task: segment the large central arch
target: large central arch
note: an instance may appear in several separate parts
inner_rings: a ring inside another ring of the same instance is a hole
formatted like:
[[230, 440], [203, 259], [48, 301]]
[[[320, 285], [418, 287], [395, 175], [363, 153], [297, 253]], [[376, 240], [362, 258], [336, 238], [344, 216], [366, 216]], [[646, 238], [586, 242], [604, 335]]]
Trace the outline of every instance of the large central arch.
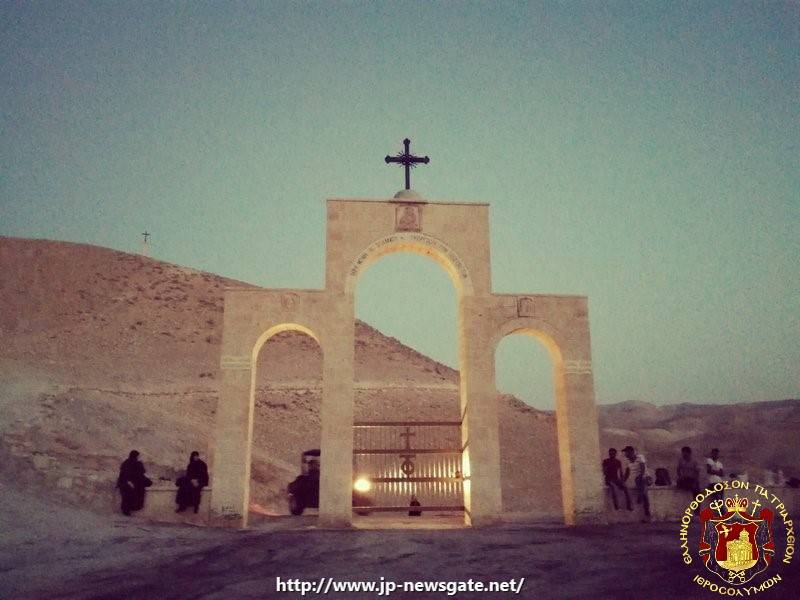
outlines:
[[458, 295], [460, 394], [464, 501], [468, 523], [478, 525], [494, 523], [502, 518], [497, 398], [494, 382], [494, 348], [503, 335], [512, 331], [538, 332], [558, 348], [558, 429], [565, 522], [593, 521], [602, 511], [602, 489], [597, 467], [600, 457], [591, 365], [587, 298], [574, 296], [492, 294], [491, 288], [488, 204], [434, 203], [406, 197], [387, 200], [331, 199], [327, 203], [325, 290], [300, 290], [226, 289], [221, 362], [222, 377], [216, 427], [212, 516], [218, 522], [242, 526], [247, 521], [245, 482], [248, 432], [252, 426], [249, 405], [254, 348], [265, 333], [284, 324], [300, 324], [314, 334], [323, 350], [322, 451], [323, 466], [320, 485], [320, 521], [331, 526], [348, 526], [352, 516], [352, 494], [354, 335], [354, 293], [356, 281], [365, 268], [389, 252], [415, 252], [437, 261], [451, 277]]
[[[404, 515], [408, 510], [408, 502], [413, 495], [422, 502], [423, 510], [458, 518], [464, 514], [462, 431], [460, 400], [453, 390], [426, 390], [423, 402], [420, 391], [412, 388], [397, 388], [394, 383], [388, 388], [361, 395], [356, 389], [356, 398], [363, 397], [362, 402], [357, 402], [354, 414], [354, 477], [372, 480], [371, 500], [374, 513]], [[447, 286], [448, 298], [452, 301], [454, 291], [456, 304], [451, 304], [445, 313], [435, 313], [438, 320], [446, 319], [458, 331], [458, 309], [460, 297], [472, 291], [472, 282], [468, 271], [458, 254], [440, 239], [420, 233], [400, 232], [372, 241], [357, 257], [351, 265], [345, 285], [346, 293], [354, 295], [354, 303], [358, 307], [358, 286], [364, 274], [390, 254], [415, 254], [438, 266], [432, 268], [449, 276], [451, 286]], [[411, 438], [422, 453], [412, 452], [404, 457], [397, 450], [410, 444]], [[423, 320], [419, 304], [413, 303], [406, 308], [418, 319]]]

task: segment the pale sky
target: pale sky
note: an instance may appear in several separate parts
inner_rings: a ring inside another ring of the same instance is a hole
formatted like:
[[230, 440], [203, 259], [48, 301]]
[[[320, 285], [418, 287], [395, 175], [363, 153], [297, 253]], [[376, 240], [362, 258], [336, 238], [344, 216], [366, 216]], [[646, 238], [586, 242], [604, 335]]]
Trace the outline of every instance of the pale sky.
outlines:
[[[382, 163], [409, 136], [414, 151], [431, 156], [431, 163], [413, 171], [414, 187], [427, 198], [491, 203], [493, 291], [588, 295], [597, 401], [730, 402], [800, 397], [800, 108], [800, 5], [795, 2], [725, 2], [393, 3], [5, 2], [0, 8], [0, 235], [79, 241], [136, 252], [144, 229], [151, 231], [154, 257], [269, 287], [321, 288], [324, 284], [325, 197], [391, 197], [402, 185], [402, 169]], [[367, 271], [358, 287], [357, 316], [425, 353], [456, 367], [457, 347], [454, 291], [443, 270], [421, 257], [394, 254]], [[545, 408], [553, 406], [547, 353], [532, 340], [506, 339], [498, 350], [498, 386]]]

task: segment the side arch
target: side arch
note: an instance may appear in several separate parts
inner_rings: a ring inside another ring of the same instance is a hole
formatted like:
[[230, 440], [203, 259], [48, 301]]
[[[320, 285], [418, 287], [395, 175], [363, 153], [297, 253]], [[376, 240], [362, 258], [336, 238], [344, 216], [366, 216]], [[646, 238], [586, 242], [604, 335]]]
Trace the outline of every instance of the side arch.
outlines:
[[441, 240], [427, 234], [415, 232], [400, 232], [377, 239], [367, 246], [353, 261], [348, 268], [345, 280], [345, 293], [352, 295], [355, 291], [356, 285], [361, 274], [370, 266], [386, 255], [399, 252], [409, 252], [428, 257], [441, 265], [450, 277], [459, 296], [472, 296], [474, 288], [470, 274], [465, 264], [456, 252]]
[[296, 323], [287, 322], [272, 326], [265, 331], [258, 337], [253, 346], [251, 357], [251, 364], [255, 366], [259, 353], [264, 344], [272, 337], [280, 333], [291, 331], [296, 331], [307, 335], [316, 341], [322, 351], [322, 344], [319, 338], [309, 327]]
[[564, 363], [563, 351], [558, 330], [544, 320], [530, 317], [510, 319], [500, 326], [492, 338], [490, 346], [493, 360], [499, 343], [508, 335], [521, 334], [536, 338], [548, 350], [555, 369], [562, 368]]
[[[587, 494], [577, 471], [597, 472], [598, 443], [597, 418], [593, 398], [593, 391], [585, 392], [591, 389], [591, 375], [589, 371], [589, 386], [569, 380], [568, 376], [584, 378], [586, 374], [567, 367], [576, 362], [571, 354], [574, 350], [555, 327], [546, 321], [532, 317], [524, 317], [509, 320], [502, 324], [492, 338], [491, 349], [493, 362], [498, 344], [506, 335], [523, 334], [536, 338], [547, 348], [553, 363], [553, 385], [555, 396], [556, 430], [561, 486], [562, 510], [566, 524], [575, 524], [586, 504], [597, 503], [594, 498], [588, 502], [582, 496], [597, 495], [593, 485]], [[592, 482], [596, 477], [586, 477], [587, 482]], [[586, 443], [590, 437], [593, 443]]]
[[[548, 323], [531, 323], [531, 318], [522, 318], [494, 333], [490, 343], [490, 363], [495, 373], [495, 389], [500, 399], [502, 391], [513, 394], [527, 403], [532, 390], [536, 412], [520, 411], [504, 401], [498, 404], [498, 424], [503, 513], [513, 520], [560, 520], [564, 518], [564, 502], [562, 486], [562, 458], [559, 447], [559, 434], [557, 421], [564, 411], [559, 409], [559, 399], [563, 400], [563, 387], [560, 383], [563, 363], [563, 352], [557, 341], [556, 332]], [[508, 352], [502, 353], [504, 344], [511, 338], [524, 341], [514, 346], [519, 374], [525, 373], [525, 387], [513, 392], [500, 386], [498, 380], [503, 363], [508, 363], [511, 358]], [[520, 463], [530, 468], [520, 470]]]
[[294, 331], [307, 335], [315, 340], [323, 356], [323, 365], [325, 358], [324, 350], [319, 338], [309, 327], [293, 322], [285, 322], [270, 327], [259, 336], [253, 346], [251, 358], [250, 383], [248, 407], [247, 443], [245, 461], [245, 470], [246, 474], [245, 483], [245, 525], [249, 516], [251, 484], [252, 453], [254, 440], [255, 410], [256, 391], [258, 372], [258, 356], [264, 345], [273, 337], [281, 333]]

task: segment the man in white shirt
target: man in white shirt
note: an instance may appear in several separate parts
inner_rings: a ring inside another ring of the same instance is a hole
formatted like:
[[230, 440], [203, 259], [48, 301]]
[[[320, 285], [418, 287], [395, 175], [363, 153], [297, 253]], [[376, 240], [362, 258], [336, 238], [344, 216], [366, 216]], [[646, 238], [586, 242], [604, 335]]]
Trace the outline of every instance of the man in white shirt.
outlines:
[[723, 466], [719, 458], [719, 451], [716, 447], [711, 450], [711, 456], [706, 459], [706, 469], [708, 476], [708, 481], [712, 486], [716, 483], [722, 482], [723, 472]]
[[[723, 466], [719, 458], [719, 449], [713, 448], [711, 451], [711, 456], [706, 459], [706, 472], [708, 476], [708, 487], [712, 489], [714, 485], [723, 481]], [[709, 496], [711, 502], [716, 500], [724, 501], [724, 489]]]
[[638, 496], [637, 503], [643, 504], [644, 512], [644, 522], [649, 522], [651, 518], [648, 492], [647, 473], [645, 457], [641, 454], [637, 454], [635, 450], [632, 446], [627, 446], [623, 449], [623, 453], [628, 460], [628, 464], [623, 466], [623, 480], [627, 485], [638, 492]]

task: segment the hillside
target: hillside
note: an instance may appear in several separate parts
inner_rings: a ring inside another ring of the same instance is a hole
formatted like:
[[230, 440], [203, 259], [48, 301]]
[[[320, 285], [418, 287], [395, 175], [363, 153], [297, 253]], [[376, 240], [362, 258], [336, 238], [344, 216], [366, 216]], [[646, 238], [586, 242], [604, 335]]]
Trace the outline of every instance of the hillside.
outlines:
[[601, 407], [600, 416], [601, 437], [604, 447], [615, 446], [619, 449], [628, 443], [645, 449], [650, 464], [667, 467], [674, 473], [681, 446], [692, 446], [698, 459], [708, 456], [711, 448], [719, 447], [726, 474], [747, 472], [751, 480], [763, 480], [765, 469], [782, 470], [787, 474], [800, 475], [800, 400], [781, 400], [777, 401], [726, 405], [700, 405], [685, 403], [660, 407], [641, 402], [627, 402]]
[[[0, 237], [0, 410], [0, 478], [107, 510], [119, 462], [133, 446], [140, 450], [151, 476], [173, 479], [193, 448], [207, 455], [216, 404], [224, 286], [245, 283], [139, 256], [88, 245]], [[601, 408], [603, 446], [636, 443], [654, 459], [670, 466], [680, 446], [687, 442], [702, 452], [711, 444], [719, 446], [732, 465], [771, 464], [791, 472], [797, 444], [800, 402], [789, 401], [754, 405], [657, 407], [627, 403]], [[287, 332], [266, 343], [258, 359], [253, 474], [253, 501], [268, 511], [284, 511], [283, 488], [296, 473], [300, 450], [318, 446], [321, 363], [321, 353], [312, 338]], [[458, 419], [457, 372], [424, 356], [362, 322], [356, 322], [356, 417]], [[559, 515], [560, 506], [554, 414], [533, 409], [512, 397], [499, 395], [504, 504], [509, 512], [534, 512], [544, 517]]]

